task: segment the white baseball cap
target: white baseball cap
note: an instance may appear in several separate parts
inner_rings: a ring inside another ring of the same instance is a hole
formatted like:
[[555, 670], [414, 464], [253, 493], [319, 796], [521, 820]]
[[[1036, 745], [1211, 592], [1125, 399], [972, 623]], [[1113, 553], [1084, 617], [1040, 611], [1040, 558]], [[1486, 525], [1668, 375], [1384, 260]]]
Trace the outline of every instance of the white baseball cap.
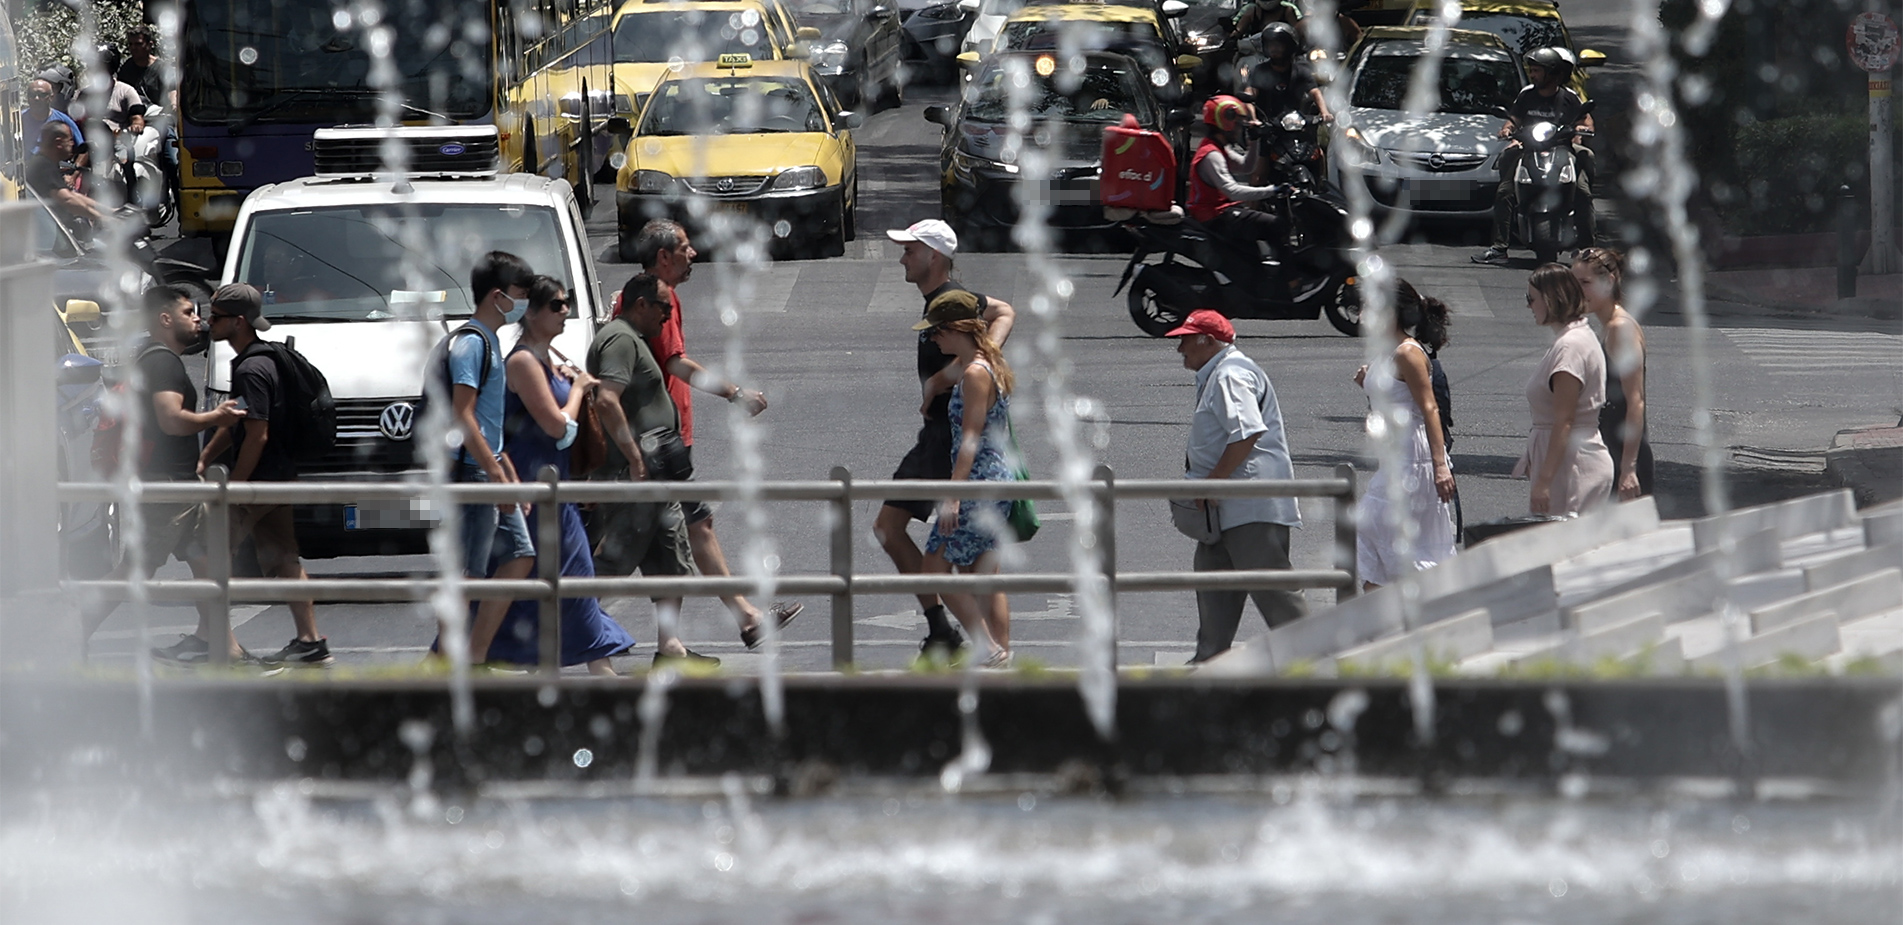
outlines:
[[935, 251], [949, 258], [954, 256], [957, 248], [957, 235], [950, 225], [939, 219], [927, 219], [915, 223], [903, 230], [890, 230], [886, 232], [889, 238], [897, 243], [916, 241], [923, 243]]

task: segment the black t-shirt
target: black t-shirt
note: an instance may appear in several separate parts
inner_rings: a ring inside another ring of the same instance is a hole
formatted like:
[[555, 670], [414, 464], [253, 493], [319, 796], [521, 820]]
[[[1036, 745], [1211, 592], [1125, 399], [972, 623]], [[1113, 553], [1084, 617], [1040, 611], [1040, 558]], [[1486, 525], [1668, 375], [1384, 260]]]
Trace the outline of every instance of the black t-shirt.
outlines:
[[181, 357], [163, 344], [141, 349], [137, 359], [145, 390], [143, 446], [151, 448], [140, 469], [141, 479], [153, 481], [194, 480], [200, 447], [197, 435], [176, 436], [167, 434], [160, 428], [151, 398], [162, 392], [177, 392], [182, 398], [182, 407], [190, 411], [194, 406], [194, 388]]
[[1251, 70], [1249, 80], [1259, 118], [1266, 122], [1290, 111], [1306, 111], [1310, 103], [1310, 92], [1318, 87], [1310, 67], [1303, 61], [1295, 60], [1288, 72], [1278, 72], [1265, 61]]
[[1519, 127], [1523, 128], [1534, 122], [1550, 122], [1560, 128], [1575, 126], [1582, 120], [1584, 103], [1572, 89], [1562, 86], [1551, 96], [1542, 95], [1533, 85], [1528, 85], [1519, 92], [1509, 109], [1509, 113]]
[[49, 158], [35, 155], [28, 158], [24, 173], [25, 184], [42, 198], [50, 198], [62, 189], [71, 189], [66, 184], [64, 174], [59, 163]]
[[167, 107], [168, 103], [164, 90], [162, 61], [155, 57], [153, 63], [148, 66], [141, 66], [127, 60], [121, 67], [116, 75], [116, 79], [132, 86], [139, 91], [145, 103], [150, 106]]
[[[246, 413], [234, 430], [234, 442], [229, 464], [234, 466], [245, 441], [247, 421], [287, 422], [291, 421], [287, 395], [281, 379], [279, 366], [271, 349], [260, 344], [254, 345], [232, 361], [231, 395]], [[273, 432], [249, 480], [256, 481], [293, 481], [297, 474], [295, 461], [290, 452], [289, 434]]]
[[[918, 373], [921, 383], [940, 372], [954, 361], [954, 357], [943, 352], [932, 339], [929, 331], [920, 331], [918, 335]], [[933, 400], [926, 414], [927, 421], [949, 421], [950, 389], [938, 394]], [[958, 291], [970, 291], [959, 282], [951, 280], [924, 297], [927, 308], [933, 300], [946, 293]], [[985, 297], [974, 292], [980, 305], [986, 305]]]

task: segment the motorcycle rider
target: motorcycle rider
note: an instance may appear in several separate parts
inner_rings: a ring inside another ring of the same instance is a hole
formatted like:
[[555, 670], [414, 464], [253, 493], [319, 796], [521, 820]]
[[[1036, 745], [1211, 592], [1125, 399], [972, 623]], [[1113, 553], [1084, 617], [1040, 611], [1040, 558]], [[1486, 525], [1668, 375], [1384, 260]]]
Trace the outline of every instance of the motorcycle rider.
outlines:
[[[1531, 51], [1523, 59], [1531, 84], [1521, 90], [1510, 107], [1507, 118], [1497, 137], [1511, 139], [1522, 127], [1535, 122], [1549, 122], [1557, 126], [1574, 126], [1577, 133], [1571, 141], [1576, 158], [1575, 181], [1576, 225], [1579, 248], [1593, 246], [1595, 227], [1591, 195], [1592, 153], [1583, 142], [1593, 134], [1593, 119], [1584, 111], [1584, 101], [1567, 85], [1576, 66], [1571, 53], [1564, 48], [1546, 47]], [[1519, 204], [1513, 178], [1523, 155], [1523, 147], [1515, 139], [1500, 155], [1498, 167], [1499, 179], [1494, 206], [1492, 240], [1488, 250], [1472, 257], [1474, 263], [1503, 265], [1507, 262], [1510, 230]]]
[[1302, 21], [1304, 15], [1300, 6], [1291, 0], [1253, 0], [1246, 3], [1236, 16], [1230, 30], [1230, 39], [1238, 41], [1256, 35], [1273, 22], [1294, 26]]
[[1252, 69], [1241, 95], [1243, 99], [1253, 104], [1257, 119], [1272, 119], [1291, 111], [1314, 111], [1326, 122], [1332, 122], [1333, 118], [1309, 64], [1301, 56], [1301, 42], [1293, 28], [1283, 22], [1272, 22], [1253, 40], [1266, 58], [1265, 64]]
[[1247, 127], [1255, 124], [1242, 100], [1221, 93], [1204, 102], [1205, 137], [1191, 159], [1186, 208], [1191, 217], [1209, 227], [1215, 233], [1234, 242], [1259, 242], [1258, 249], [1267, 257], [1274, 257], [1281, 223], [1274, 214], [1249, 207], [1247, 203], [1273, 198], [1284, 194], [1283, 186], [1246, 186], [1235, 177], [1252, 175], [1258, 157], [1253, 146], [1238, 146]]

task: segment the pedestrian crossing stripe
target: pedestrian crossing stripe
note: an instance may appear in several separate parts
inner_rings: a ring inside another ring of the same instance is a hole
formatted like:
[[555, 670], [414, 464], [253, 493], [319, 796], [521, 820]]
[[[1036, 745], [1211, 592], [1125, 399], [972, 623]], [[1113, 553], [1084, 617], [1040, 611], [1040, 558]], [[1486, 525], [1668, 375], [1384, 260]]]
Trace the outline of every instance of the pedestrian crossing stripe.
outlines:
[[1729, 328], [1723, 332], [1748, 358], [1772, 375], [1810, 377], [1823, 370], [1862, 371], [1877, 369], [1903, 373], [1903, 336], [1869, 332], [1837, 332], [1781, 329]]

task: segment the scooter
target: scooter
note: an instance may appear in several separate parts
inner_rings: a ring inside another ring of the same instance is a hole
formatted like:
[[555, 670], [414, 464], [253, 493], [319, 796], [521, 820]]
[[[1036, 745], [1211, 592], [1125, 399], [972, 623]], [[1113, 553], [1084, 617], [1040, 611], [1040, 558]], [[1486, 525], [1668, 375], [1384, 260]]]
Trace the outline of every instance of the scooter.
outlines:
[[1320, 117], [1291, 110], [1271, 119], [1265, 120], [1252, 130], [1255, 138], [1259, 140], [1261, 155], [1265, 161], [1266, 182], [1291, 185], [1315, 192], [1322, 191], [1327, 183], [1324, 174], [1324, 150], [1316, 141], [1313, 127], [1321, 122]]
[[1263, 260], [1254, 241], [1232, 242], [1191, 217], [1152, 221], [1151, 216], [1180, 216], [1176, 212], [1141, 214], [1123, 225], [1139, 242], [1116, 289], [1119, 294], [1128, 286], [1127, 307], [1136, 326], [1153, 337], [1162, 337], [1197, 308], [1212, 307], [1231, 319], [1308, 320], [1324, 315], [1339, 332], [1358, 337], [1361, 311], [1346, 205], [1338, 198], [1294, 187], [1281, 198], [1264, 203], [1282, 215], [1286, 236], [1280, 243], [1280, 261]]
[[[1515, 136], [1522, 147], [1522, 154], [1512, 178], [1519, 207], [1514, 218], [1516, 235], [1534, 252], [1537, 261], [1542, 264], [1555, 261], [1559, 252], [1574, 247], [1577, 242], [1577, 208], [1592, 208], [1591, 202], [1577, 203], [1576, 172], [1581, 168], [1571, 143], [1577, 134], [1576, 126], [1560, 126], [1542, 121], [1524, 125]], [[1595, 101], [1588, 101], [1581, 112], [1582, 117], [1592, 111]]]

